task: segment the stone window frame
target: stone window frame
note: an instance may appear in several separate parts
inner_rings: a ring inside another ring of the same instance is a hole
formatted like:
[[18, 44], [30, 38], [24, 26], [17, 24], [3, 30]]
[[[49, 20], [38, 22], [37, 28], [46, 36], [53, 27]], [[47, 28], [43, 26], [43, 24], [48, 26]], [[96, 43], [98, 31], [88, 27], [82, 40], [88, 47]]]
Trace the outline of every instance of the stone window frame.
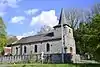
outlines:
[[18, 55], [18, 47], [16, 47], [16, 55]]
[[27, 53], [27, 48], [28, 47], [24, 46], [24, 53]]
[[37, 45], [34, 45], [34, 51], [36, 54], [37, 50]]
[[46, 45], [46, 51], [49, 52], [50, 50], [50, 44], [48, 42]]

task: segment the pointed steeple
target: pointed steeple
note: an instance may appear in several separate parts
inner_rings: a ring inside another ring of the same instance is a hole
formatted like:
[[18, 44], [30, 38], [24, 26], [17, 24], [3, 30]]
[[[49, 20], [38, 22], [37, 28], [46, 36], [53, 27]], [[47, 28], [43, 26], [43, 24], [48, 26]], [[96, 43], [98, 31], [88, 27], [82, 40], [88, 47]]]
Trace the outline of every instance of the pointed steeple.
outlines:
[[62, 7], [60, 16], [59, 20], [59, 24], [68, 24], [66, 25], [70, 26], [70, 22], [68, 22], [68, 19], [67, 21], [66, 16], [64, 8], [63, 9]]

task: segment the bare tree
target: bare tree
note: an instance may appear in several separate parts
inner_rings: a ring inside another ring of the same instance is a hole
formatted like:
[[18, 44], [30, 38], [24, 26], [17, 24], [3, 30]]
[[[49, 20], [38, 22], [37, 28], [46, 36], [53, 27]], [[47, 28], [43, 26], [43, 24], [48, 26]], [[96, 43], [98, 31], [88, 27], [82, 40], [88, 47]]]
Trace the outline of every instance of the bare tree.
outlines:
[[70, 22], [72, 28], [74, 29], [78, 27], [80, 23], [86, 23], [90, 22], [92, 17], [92, 13], [91, 9], [86, 10], [73, 8], [74, 9], [66, 10], [66, 18], [68, 21], [69, 22]]
[[43, 25], [38, 33], [39, 34], [50, 32], [52, 29], [52, 27], [45, 25], [44, 26]]
[[77, 9], [73, 8], [74, 9], [66, 10], [66, 19], [70, 22], [71, 26], [73, 29], [76, 28], [80, 20], [80, 18], [82, 13]]
[[93, 15], [98, 14], [100, 14], [100, 3], [98, 3], [94, 5], [93, 6], [91, 9]]
[[88, 23], [90, 23], [92, 18], [93, 18], [93, 16], [97, 15], [95, 14], [100, 14], [100, 3], [97, 3], [95, 4], [89, 9], [84, 12], [85, 14], [84, 18], [85, 16], [85, 21]]

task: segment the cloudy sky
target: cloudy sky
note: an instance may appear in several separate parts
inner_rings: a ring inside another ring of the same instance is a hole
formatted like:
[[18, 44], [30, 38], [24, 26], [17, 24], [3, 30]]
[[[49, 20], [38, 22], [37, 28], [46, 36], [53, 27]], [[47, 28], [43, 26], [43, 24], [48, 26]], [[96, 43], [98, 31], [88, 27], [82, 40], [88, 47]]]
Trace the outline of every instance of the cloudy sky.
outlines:
[[100, 0], [0, 0], [0, 16], [2, 16], [7, 27], [7, 31], [9, 35], [10, 34], [18, 36], [24, 36], [36, 34], [37, 30], [38, 32], [39, 30], [41, 27], [41, 26], [46, 25], [48, 25], [52, 27], [53, 26], [57, 24], [57, 20], [59, 17], [60, 12], [61, 8], [65, 8], [68, 9], [73, 8], [77, 8], [86, 9], [90, 7], [95, 3], [100, 2]]

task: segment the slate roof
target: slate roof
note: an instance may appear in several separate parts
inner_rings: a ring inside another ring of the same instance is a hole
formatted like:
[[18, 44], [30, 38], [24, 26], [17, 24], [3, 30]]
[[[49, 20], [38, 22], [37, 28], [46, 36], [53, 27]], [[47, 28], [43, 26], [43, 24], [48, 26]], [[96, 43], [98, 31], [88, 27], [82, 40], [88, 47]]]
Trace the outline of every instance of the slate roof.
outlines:
[[59, 25], [64, 24], [69, 25], [67, 26], [71, 27], [71, 25], [68, 19], [67, 18], [66, 12], [64, 8], [62, 8], [61, 11], [59, 21], [58, 25], [59, 23]]
[[58, 25], [57, 25], [52, 28], [56, 28], [61, 27], [61, 25], [62, 23], [64, 27], [66, 25], [71, 28], [71, 25], [69, 21], [67, 21], [69, 20], [65, 18], [67, 18], [65, 9], [63, 7], [61, 10], [59, 21]]
[[[40, 34], [32, 36], [24, 37], [15, 43], [15, 44], [19, 44], [30, 43], [42, 42], [47, 41], [56, 40], [60, 40], [61, 38], [62, 37], [58, 37], [54, 36], [54, 33], [52, 32], [44, 34]], [[13, 43], [13, 45], [14, 45], [14, 44]]]

